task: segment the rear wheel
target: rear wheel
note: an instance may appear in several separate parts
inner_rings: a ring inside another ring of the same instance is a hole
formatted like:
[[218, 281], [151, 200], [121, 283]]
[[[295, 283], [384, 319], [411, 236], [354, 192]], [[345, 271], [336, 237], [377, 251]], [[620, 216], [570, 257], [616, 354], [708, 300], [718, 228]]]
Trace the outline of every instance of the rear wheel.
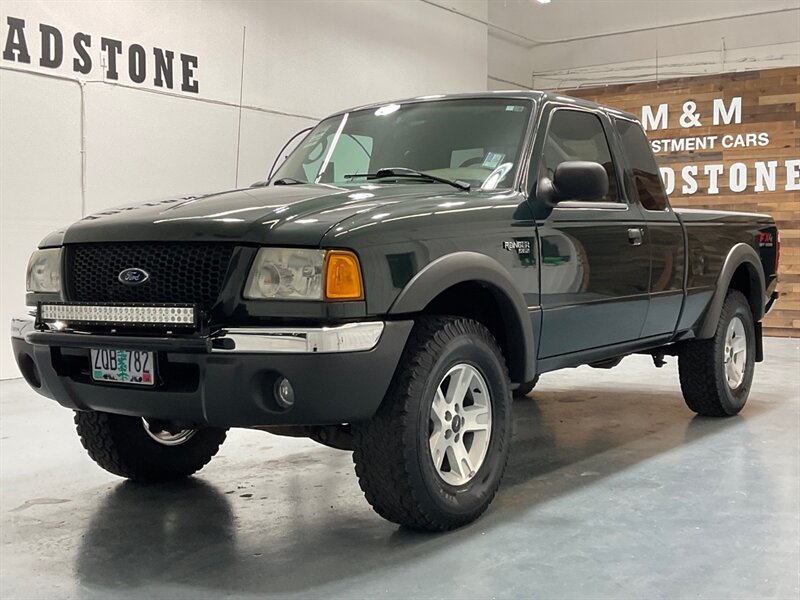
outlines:
[[226, 429], [211, 428], [189, 429], [172, 426], [166, 422], [101, 412], [75, 412], [75, 423], [81, 442], [93, 460], [104, 469], [116, 475], [144, 483], [164, 482], [183, 478], [193, 474], [207, 464], [216, 453], [226, 436]]
[[679, 372], [682, 392], [688, 407], [699, 414], [707, 416], [732, 416], [741, 411], [749, 395], [755, 367], [755, 330], [752, 313], [746, 299], [739, 291], [730, 290], [727, 294], [714, 337], [710, 339], [687, 342], [679, 354]]
[[386, 519], [414, 529], [449, 530], [471, 522], [485, 511], [498, 489], [508, 457], [511, 436], [510, 387], [503, 356], [495, 339], [483, 325], [469, 319], [450, 317], [424, 317], [417, 321], [386, 396], [376, 415], [369, 422], [354, 425], [354, 462], [361, 487], [373, 508]]

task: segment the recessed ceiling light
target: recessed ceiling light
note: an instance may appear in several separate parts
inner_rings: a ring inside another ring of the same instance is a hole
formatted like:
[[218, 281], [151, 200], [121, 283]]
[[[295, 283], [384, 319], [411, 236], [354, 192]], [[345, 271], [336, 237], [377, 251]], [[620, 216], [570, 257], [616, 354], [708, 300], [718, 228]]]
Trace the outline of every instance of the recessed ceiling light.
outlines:
[[552, 1], [550, 0], [537, 0], [538, 3], [543, 4], [548, 4]]

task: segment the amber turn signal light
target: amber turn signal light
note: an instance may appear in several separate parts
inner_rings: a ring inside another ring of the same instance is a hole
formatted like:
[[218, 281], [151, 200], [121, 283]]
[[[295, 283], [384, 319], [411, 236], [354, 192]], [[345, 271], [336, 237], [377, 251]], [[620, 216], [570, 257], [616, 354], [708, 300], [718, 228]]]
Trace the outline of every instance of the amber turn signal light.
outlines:
[[359, 262], [355, 254], [348, 251], [334, 250], [328, 252], [326, 257], [325, 278], [325, 299], [330, 300], [362, 300], [364, 295]]

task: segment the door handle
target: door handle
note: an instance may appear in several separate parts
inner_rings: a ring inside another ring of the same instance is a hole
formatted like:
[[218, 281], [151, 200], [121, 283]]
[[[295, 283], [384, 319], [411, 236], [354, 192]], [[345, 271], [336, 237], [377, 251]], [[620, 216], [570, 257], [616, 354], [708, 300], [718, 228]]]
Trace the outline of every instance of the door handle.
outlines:
[[635, 228], [628, 228], [628, 239], [630, 243], [634, 246], [638, 246], [642, 245], [644, 232], [642, 228], [637, 227]]

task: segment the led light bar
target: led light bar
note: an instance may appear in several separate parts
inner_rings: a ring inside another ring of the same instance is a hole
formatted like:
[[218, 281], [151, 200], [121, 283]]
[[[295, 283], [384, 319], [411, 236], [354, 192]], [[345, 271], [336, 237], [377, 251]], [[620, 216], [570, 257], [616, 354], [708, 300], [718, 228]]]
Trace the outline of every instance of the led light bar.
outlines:
[[183, 326], [194, 326], [196, 322], [195, 315], [195, 308], [191, 306], [155, 306], [113, 305], [53, 304], [41, 304], [39, 316], [41, 321], [59, 321], [68, 325], [73, 323], [80, 324], [138, 325]]

